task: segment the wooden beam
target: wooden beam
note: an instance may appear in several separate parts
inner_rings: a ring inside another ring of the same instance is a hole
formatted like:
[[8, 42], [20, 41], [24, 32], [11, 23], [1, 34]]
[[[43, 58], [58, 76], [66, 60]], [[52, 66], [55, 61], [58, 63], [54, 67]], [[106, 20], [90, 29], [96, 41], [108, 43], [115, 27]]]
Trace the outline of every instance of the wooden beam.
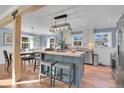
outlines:
[[[19, 16], [23, 15], [33, 12], [45, 6], [46, 5], [22, 5], [15, 10], [19, 10], [18, 11], [17, 15], [21, 15]], [[8, 24], [13, 21], [13, 17], [11, 12], [10, 14], [9, 14], [2, 19], [0, 21], [0, 28]], [[14, 11], [13, 10], [13, 12], [14, 12]]]
[[16, 16], [14, 21], [13, 24], [14, 22], [13, 27], [14, 25], [13, 32], [13, 58], [12, 67], [13, 65], [12, 70], [12, 78], [13, 82], [17, 81], [21, 79], [21, 64], [20, 49], [21, 35], [21, 16]]

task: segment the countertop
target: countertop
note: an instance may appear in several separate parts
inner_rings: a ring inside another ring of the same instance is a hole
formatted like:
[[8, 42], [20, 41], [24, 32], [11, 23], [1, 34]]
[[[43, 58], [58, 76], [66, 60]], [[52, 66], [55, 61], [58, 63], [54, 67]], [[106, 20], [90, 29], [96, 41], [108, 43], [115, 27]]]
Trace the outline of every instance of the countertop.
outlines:
[[49, 54], [60, 55], [65, 56], [78, 57], [82, 56], [85, 52], [81, 52], [77, 51], [74, 52], [70, 51], [63, 51], [65, 52], [61, 51], [62, 52], [54, 51], [42, 51], [42, 53]]

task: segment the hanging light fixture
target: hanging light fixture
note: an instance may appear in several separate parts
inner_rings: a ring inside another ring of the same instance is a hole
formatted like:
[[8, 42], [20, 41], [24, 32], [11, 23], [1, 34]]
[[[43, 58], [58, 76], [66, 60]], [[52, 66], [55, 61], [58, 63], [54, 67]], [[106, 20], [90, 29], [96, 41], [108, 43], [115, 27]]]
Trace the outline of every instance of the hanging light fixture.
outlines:
[[[69, 17], [65, 14], [63, 15], [59, 15], [61, 16], [54, 17], [55, 21], [55, 25], [52, 25], [50, 28], [50, 32], [57, 32], [69, 30], [72, 30], [71, 25], [68, 23], [66, 18]], [[64, 21], [63, 23], [59, 24], [57, 24], [57, 21], [61, 19], [65, 20]]]
[[37, 37], [36, 30], [35, 32], [34, 26], [31, 26], [31, 30], [30, 35], [31, 36]]
[[34, 36], [33, 32], [34, 34], [34, 28], [35, 27], [31, 26], [30, 36]]

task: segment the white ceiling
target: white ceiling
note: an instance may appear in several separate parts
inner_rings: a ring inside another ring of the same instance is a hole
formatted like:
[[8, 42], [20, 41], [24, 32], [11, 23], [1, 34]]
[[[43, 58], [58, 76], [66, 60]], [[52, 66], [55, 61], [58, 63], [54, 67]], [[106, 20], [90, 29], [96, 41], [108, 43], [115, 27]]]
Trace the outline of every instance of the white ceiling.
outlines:
[[15, 6], [11, 5], [0, 5], [0, 19], [7, 15], [8, 14], [13, 12], [19, 5], [13, 5]]
[[[25, 31], [31, 32], [32, 31], [31, 28], [33, 25], [34, 29], [34, 33], [45, 34], [52, 34], [49, 31], [50, 26], [54, 24], [54, 17], [63, 14], [67, 14], [68, 16], [68, 20], [72, 27], [72, 30], [75, 31], [82, 31], [90, 29], [98, 28], [115, 27], [116, 27], [116, 23], [121, 15], [124, 13], [124, 6], [118, 5], [107, 5], [109, 6], [101, 5], [67, 5], [48, 5], [41, 9], [39, 9], [39, 10], [24, 16], [23, 15], [22, 22], [22, 30]], [[10, 6], [4, 6], [0, 6], [0, 13], [4, 13], [5, 10], [6, 12], [7, 7], [10, 9]]]
[[5, 12], [6, 11], [13, 6], [11, 5], [0, 5], [0, 19]]

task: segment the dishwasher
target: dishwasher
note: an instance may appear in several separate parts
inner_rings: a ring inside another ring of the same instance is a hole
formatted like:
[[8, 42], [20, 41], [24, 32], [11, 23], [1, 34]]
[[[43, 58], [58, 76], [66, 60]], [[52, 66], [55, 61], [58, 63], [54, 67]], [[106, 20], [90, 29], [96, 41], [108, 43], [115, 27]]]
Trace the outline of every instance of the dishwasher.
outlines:
[[87, 51], [84, 56], [85, 56], [84, 59], [84, 63], [88, 64], [92, 64], [93, 66], [93, 51]]

